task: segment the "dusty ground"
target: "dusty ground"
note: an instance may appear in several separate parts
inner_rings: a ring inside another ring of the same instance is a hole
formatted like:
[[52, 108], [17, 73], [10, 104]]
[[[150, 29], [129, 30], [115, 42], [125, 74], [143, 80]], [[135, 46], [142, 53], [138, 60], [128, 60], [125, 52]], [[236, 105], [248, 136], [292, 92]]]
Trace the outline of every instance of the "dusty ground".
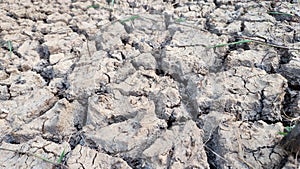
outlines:
[[[139, 0], [115, 1], [113, 8], [109, 1], [74, 0], [70, 1], [64, 0], [49, 1], [43, 0], [0, 0], [0, 9], [0, 168], [142, 168], [147, 169], [166, 168], [171, 169], [190, 168], [296, 168], [295, 154], [287, 152], [279, 145], [284, 127], [295, 123], [300, 111], [300, 6], [298, 1], [291, 2], [210, 0], [203, 1], [173, 0]], [[253, 42], [212, 48], [215, 44], [236, 42], [245, 39]], [[60, 155], [63, 160], [57, 165]], [[63, 150], [67, 153], [61, 156]]]

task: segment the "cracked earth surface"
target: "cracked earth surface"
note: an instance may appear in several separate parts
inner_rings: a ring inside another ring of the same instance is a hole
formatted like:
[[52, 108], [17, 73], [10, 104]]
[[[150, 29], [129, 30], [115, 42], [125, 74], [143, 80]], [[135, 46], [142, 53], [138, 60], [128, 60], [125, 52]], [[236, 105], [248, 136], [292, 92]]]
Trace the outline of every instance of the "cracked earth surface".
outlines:
[[[280, 141], [283, 136], [279, 134], [287, 126], [295, 124], [300, 112], [300, 1], [256, 1], [204, 0], [193, 1], [183, 0], [139, 0], [115, 1], [113, 6], [106, 0], [93, 1], [87, 0], [56, 1], [36, 0], [28, 1], [0, 0], [0, 161], [0, 168], [142, 168], [147, 169], [166, 168], [170, 169], [191, 168], [297, 168], [295, 155], [280, 146]], [[210, 47], [218, 44], [235, 42], [244, 38], [253, 42], [217, 47]], [[56, 164], [63, 150], [65, 154], [59, 164]]]

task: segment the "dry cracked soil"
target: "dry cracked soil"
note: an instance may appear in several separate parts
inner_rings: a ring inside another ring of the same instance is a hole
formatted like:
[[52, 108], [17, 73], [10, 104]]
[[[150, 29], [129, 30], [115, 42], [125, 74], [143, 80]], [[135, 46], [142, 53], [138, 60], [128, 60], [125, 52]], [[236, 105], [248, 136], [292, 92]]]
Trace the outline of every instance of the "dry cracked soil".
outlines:
[[[296, 0], [286, 1], [214, 0], [63, 0], [0, 0], [0, 168], [20, 168], [29, 169], [59, 168], [144, 169], [238, 169], [247, 168], [256, 169], [299, 168], [296, 153], [299, 149], [299, 127], [295, 128], [296, 139], [286, 136], [284, 144], [280, 144], [283, 137], [284, 128], [296, 124], [300, 114], [300, 2]], [[293, 139], [293, 146], [284, 146]]]

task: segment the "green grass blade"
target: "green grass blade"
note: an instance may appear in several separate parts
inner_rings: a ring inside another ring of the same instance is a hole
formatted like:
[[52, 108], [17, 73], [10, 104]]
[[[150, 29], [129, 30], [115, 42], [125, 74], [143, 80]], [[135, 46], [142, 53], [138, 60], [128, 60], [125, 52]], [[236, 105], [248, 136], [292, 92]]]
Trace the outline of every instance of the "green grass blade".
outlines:
[[111, 3], [111, 9], [113, 9], [114, 5], [114, 0], [112, 0]]
[[288, 132], [278, 132], [279, 135], [283, 135], [284, 136], [288, 134], [295, 126], [296, 125], [291, 126], [284, 127], [284, 129]]
[[288, 134], [287, 132], [278, 132], [279, 135], [283, 135], [284, 136]]
[[250, 40], [246, 39], [247, 40], [242, 40], [235, 42], [229, 43], [219, 44], [212, 46], [207, 47], [209, 48], [213, 48], [226, 46], [240, 44], [252, 42], [254, 40]]
[[[48, 159], [41, 156], [35, 154], [31, 154], [31, 155], [42, 160], [52, 164], [55, 165], [56, 165], [56, 163]], [[29, 154], [29, 155], [30, 155], [30, 154]]]
[[122, 24], [126, 23], [124, 22], [132, 21], [138, 18], [140, 18], [140, 16], [138, 15], [134, 15], [129, 18], [122, 20], [118, 21]]
[[289, 132], [296, 126], [294, 124], [293, 126], [289, 126], [285, 127], [285, 131], [286, 129], [288, 133]]
[[100, 7], [100, 5], [98, 4], [94, 4], [89, 6], [86, 8], [90, 8], [99, 9]]
[[65, 155], [65, 148], [60, 155], [59, 159], [57, 161], [58, 164], [62, 164], [61, 163]]
[[187, 20], [184, 18], [178, 18], [178, 20], [177, 18], [175, 22], [185, 22]]
[[7, 41], [8, 48], [10, 53], [10, 58], [12, 55], [12, 45], [11, 41]]
[[291, 17], [295, 15], [293, 15], [288, 13], [278, 12], [274, 11], [270, 11], [266, 13], [269, 13], [267, 14], [276, 15], [285, 15]]

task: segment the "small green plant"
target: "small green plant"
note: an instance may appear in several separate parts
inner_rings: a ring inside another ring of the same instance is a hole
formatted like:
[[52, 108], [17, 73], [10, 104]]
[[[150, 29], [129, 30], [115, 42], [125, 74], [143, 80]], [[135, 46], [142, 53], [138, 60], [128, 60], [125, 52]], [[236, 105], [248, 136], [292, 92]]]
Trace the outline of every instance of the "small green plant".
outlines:
[[[284, 131], [282, 132], [278, 132], [278, 134], [285, 136], [286, 135], [296, 126], [294, 125], [292, 126], [290, 126], [284, 127]], [[286, 132], [285, 133], [285, 131], [286, 131]]]
[[25, 155], [35, 157], [48, 163], [52, 164], [54, 166], [63, 168], [67, 168], [67, 166], [66, 166], [62, 164], [61, 164], [63, 159], [65, 155], [65, 148], [60, 155], [60, 156], [57, 162], [54, 162], [46, 158], [36, 154], [29, 152], [25, 152], [17, 150], [10, 149], [6, 148], [0, 147], [0, 150], [8, 151], [20, 154], [21, 155]]

